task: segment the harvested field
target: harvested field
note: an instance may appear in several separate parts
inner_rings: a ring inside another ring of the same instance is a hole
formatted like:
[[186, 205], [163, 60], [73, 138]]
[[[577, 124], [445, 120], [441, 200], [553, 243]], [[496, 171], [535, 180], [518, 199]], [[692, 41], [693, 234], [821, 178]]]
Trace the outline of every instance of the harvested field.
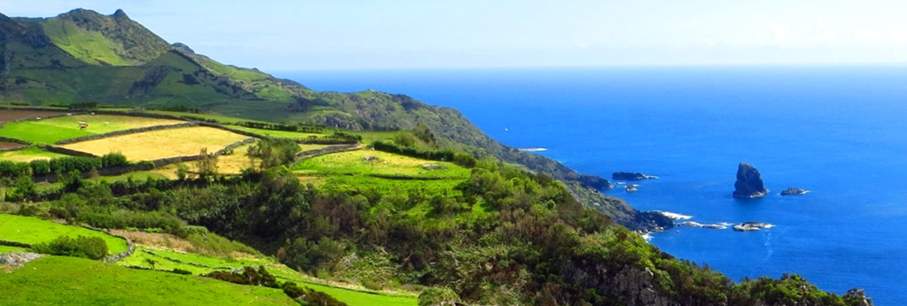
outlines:
[[36, 117], [43, 117], [55, 115], [63, 114], [63, 112], [48, 111], [41, 111], [19, 110], [12, 110], [0, 109], [0, 123], [15, 120]]
[[163, 158], [180, 156], [199, 155], [201, 148], [207, 148], [209, 153], [222, 149], [232, 143], [244, 140], [249, 137], [218, 129], [207, 127], [190, 127], [183, 128], [160, 130], [105, 138], [70, 144], [62, 146], [66, 148], [98, 155], [102, 155], [114, 152], [120, 152], [132, 161], [151, 160]]
[[33, 160], [42, 159], [49, 159], [57, 157], [65, 157], [69, 155], [67, 155], [44, 151], [38, 148], [32, 147], [21, 150], [4, 152], [0, 152], [0, 160], [7, 160], [17, 162], [29, 162]]
[[[240, 174], [242, 169], [250, 168], [251, 162], [248, 156], [246, 156], [248, 150], [251, 145], [245, 145], [234, 149], [232, 154], [219, 156], [217, 161], [218, 173], [223, 174]], [[260, 163], [260, 160], [256, 160], [255, 163]], [[192, 169], [191, 164], [189, 169]]]
[[23, 144], [17, 143], [0, 141], [0, 149], [11, 148], [24, 146]]

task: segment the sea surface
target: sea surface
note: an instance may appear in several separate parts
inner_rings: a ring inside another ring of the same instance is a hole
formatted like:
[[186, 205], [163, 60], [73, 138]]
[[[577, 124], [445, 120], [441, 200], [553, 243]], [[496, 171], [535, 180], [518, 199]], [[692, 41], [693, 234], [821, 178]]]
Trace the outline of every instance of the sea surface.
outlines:
[[[719, 67], [443, 70], [385, 71], [314, 71], [277, 73], [316, 90], [350, 92], [370, 89], [406, 94], [430, 104], [457, 108], [489, 135], [511, 147], [548, 149], [534, 152], [557, 160], [578, 171], [610, 178], [614, 171], [639, 171], [661, 178], [637, 182], [639, 191], [629, 194], [620, 187], [604, 192], [622, 198], [640, 210], [662, 210], [690, 216], [692, 222], [707, 223], [771, 222], [775, 227], [756, 232], [680, 227], [652, 235], [649, 242], [678, 257], [709, 266], [737, 280], [762, 276], [779, 277], [785, 272], [799, 273], [822, 289], [841, 294], [854, 287], [864, 288], [877, 305], [902, 305], [907, 298], [907, 127], [907, 67]], [[749, 162], [760, 171], [770, 194], [763, 199], [745, 200], [731, 198], [738, 163]], [[807, 195], [783, 197], [778, 193], [791, 186], [812, 190]]]

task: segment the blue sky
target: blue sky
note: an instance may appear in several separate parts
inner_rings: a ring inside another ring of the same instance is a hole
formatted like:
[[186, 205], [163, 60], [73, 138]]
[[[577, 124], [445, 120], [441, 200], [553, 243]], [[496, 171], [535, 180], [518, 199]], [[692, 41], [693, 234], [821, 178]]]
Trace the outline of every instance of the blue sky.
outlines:
[[907, 64], [907, 2], [891, 0], [835, 1], [634, 0], [516, 1], [463, 0], [365, 1], [337, 0], [330, 1], [144, 0], [122, 1], [94, 0], [31, 0], [0, 2], [0, 12], [9, 16], [49, 17], [80, 7], [110, 15], [118, 8], [170, 42], [183, 42], [199, 52], [225, 63], [268, 70], [383, 69], [506, 67], [664, 66], [685, 65], [814, 65]]

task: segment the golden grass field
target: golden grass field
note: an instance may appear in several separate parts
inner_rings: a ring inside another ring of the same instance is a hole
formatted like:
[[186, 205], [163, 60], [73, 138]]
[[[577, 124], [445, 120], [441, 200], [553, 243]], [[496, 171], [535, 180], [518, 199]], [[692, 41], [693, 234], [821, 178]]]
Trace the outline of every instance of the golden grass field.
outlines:
[[36, 148], [26, 148], [26, 149], [15, 151], [0, 152], [0, 160], [7, 160], [17, 162], [29, 162], [33, 160], [44, 159], [46, 160], [57, 157], [66, 157], [66, 155], [44, 151]]
[[64, 145], [65, 148], [100, 155], [116, 152], [123, 154], [131, 161], [151, 160], [169, 157], [194, 155], [198, 155], [202, 148], [207, 148], [208, 152], [212, 153], [223, 148], [232, 143], [244, 140], [249, 137], [210, 127], [189, 127], [187, 128], [167, 129], [112, 137]]

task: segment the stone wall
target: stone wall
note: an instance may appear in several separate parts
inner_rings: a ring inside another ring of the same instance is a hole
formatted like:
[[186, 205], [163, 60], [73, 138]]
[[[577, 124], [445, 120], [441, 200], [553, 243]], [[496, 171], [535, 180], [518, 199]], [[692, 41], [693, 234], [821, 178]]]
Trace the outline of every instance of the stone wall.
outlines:
[[15, 247], [27, 248], [31, 248], [31, 245], [29, 244], [18, 242], [12, 241], [0, 240], [0, 245]]
[[117, 131], [101, 134], [79, 137], [59, 141], [55, 144], [62, 145], [86, 141], [101, 139], [109, 137], [125, 135], [145, 132], [159, 130], [180, 128], [198, 126], [198, 122], [188, 122], [169, 125], [158, 125], [154, 126], [130, 129]]
[[100, 157], [93, 154], [85, 152], [73, 150], [66, 148], [52, 145], [48, 145], [43, 147], [45, 150], [56, 153], [73, 156], [92, 157]]
[[294, 163], [297, 163], [301, 161], [306, 159], [328, 154], [357, 150], [361, 149], [360, 144], [356, 144], [336, 145], [323, 148], [319, 149], [311, 150], [304, 151], [297, 153]]

